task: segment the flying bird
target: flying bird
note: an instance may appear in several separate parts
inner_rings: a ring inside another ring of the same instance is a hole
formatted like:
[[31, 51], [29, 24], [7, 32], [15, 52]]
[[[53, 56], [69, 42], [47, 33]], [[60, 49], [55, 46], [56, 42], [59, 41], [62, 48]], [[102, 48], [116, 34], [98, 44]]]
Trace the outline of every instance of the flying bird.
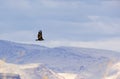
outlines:
[[37, 41], [43, 41], [44, 40], [42, 36], [42, 32], [41, 29], [38, 33], [38, 39], [35, 40]]

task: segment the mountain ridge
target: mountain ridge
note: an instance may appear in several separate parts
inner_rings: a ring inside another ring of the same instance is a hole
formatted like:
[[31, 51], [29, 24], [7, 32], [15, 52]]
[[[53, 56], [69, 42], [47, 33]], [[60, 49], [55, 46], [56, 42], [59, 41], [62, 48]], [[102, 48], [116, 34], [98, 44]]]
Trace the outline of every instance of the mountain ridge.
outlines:
[[38, 64], [34, 63], [30, 64], [19, 65], [3, 62], [5, 61], [0, 60], [0, 76], [1, 74], [0, 79], [2, 76], [2, 79], [10, 78], [11, 79], [46, 79], [44, 78], [51, 79], [65, 79], [61, 76], [60, 76], [56, 73], [44, 66], [46, 65], [42, 64], [36, 63]]
[[90, 48], [66, 47], [59, 47], [51, 48], [38, 45], [28, 44], [24, 44], [12, 42], [8, 41], [0, 40], [0, 59], [6, 60], [7, 62], [19, 64], [27, 64], [32, 62], [33, 63], [43, 63], [51, 69], [52, 69], [57, 72], [68, 72], [77, 73], [87, 69], [89, 70], [89, 68], [93, 68], [98, 65], [101, 65], [101, 63], [106, 63], [101, 66], [105, 66], [108, 62], [109, 61], [116, 61], [120, 60], [119, 55], [120, 57], [120, 53], [108, 50], [94, 49]]

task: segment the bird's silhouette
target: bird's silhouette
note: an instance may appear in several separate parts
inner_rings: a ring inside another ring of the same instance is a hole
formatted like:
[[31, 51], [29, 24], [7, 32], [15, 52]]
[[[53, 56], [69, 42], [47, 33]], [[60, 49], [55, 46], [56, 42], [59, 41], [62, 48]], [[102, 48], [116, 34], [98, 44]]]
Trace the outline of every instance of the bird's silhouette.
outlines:
[[42, 32], [41, 29], [38, 33], [38, 39], [35, 40], [37, 41], [43, 41], [44, 40], [42, 34]]

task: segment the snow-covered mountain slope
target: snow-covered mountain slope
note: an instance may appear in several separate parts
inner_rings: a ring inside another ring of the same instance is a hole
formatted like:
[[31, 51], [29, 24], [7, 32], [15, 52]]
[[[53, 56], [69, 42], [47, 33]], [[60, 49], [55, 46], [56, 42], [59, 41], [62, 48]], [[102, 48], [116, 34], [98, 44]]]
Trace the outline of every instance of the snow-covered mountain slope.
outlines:
[[75, 79], [77, 75], [78, 74], [68, 73], [57, 73], [62, 76], [66, 79]]
[[120, 62], [116, 62], [118, 63], [109, 63], [109, 64], [106, 69], [105, 71], [104, 69], [104, 73], [103, 76], [99, 77], [98, 74], [100, 73], [91, 73], [87, 72], [83, 74], [78, 74], [75, 79], [120, 79]]
[[107, 68], [107, 71], [103, 79], [120, 79], [120, 62], [116, 62], [118, 63], [112, 64]]
[[64, 79], [64, 78], [55, 73], [51, 70], [45, 67], [44, 65], [40, 64], [32, 64], [22, 65], [18, 65], [7, 63], [4, 62], [0, 60], [0, 73], [4, 75], [1, 75], [5, 77], [3, 78], [6, 79], [6, 75], [7, 77], [9, 73], [9, 76], [13, 77], [12, 79], [17, 79], [15, 78], [13, 78], [17, 75], [21, 76], [19, 77], [21, 78], [16, 78], [19, 79]]
[[106, 69], [106, 64], [107, 66], [108, 62], [112, 62], [119, 61], [120, 59], [120, 53], [108, 50], [95, 49], [85, 48], [66, 47], [62, 47], [50, 48], [42, 46], [36, 45], [21, 44], [7, 41], [0, 40], [0, 59], [6, 60], [8, 62], [21, 64], [26, 63], [44, 63], [48, 67], [53, 70], [57, 72], [61, 72], [78, 73], [83, 73], [81, 72], [86, 71], [92, 73], [96, 73], [101, 72], [101, 74], [99, 74], [99, 76], [103, 75], [102, 72], [103, 72], [102, 70]]

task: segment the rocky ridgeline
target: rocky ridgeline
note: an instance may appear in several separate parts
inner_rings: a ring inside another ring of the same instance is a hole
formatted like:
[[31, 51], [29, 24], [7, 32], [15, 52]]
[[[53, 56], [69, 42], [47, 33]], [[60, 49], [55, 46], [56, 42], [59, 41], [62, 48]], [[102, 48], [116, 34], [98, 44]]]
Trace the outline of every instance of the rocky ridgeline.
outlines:
[[21, 75], [9, 73], [0, 73], [0, 79], [21, 79], [20, 76]]

